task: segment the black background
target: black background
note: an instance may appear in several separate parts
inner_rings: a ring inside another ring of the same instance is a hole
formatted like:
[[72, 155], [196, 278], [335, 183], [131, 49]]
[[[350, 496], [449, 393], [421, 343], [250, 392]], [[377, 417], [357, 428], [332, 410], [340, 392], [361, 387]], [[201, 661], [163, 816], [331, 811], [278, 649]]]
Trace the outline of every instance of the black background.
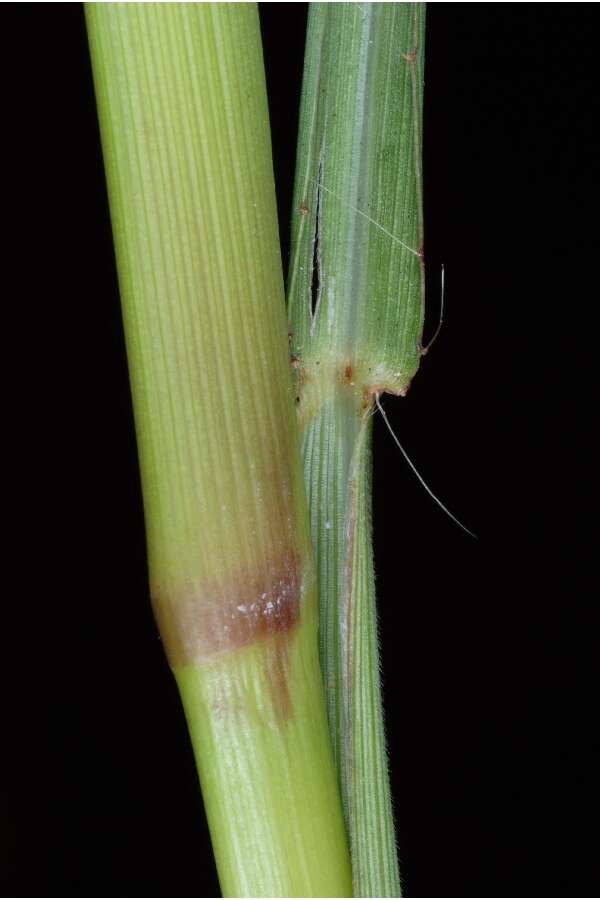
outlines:
[[[405, 400], [385, 400], [395, 429], [425, 478], [448, 506], [480, 536], [474, 542], [438, 510], [409, 471], [379, 419], [375, 424], [374, 525], [388, 734], [404, 889], [408, 896], [589, 896], [599, 893], [597, 768], [598, 602], [588, 574], [595, 516], [583, 459], [596, 404], [586, 397], [595, 366], [593, 313], [597, 302], [592, 211], [595, 52], [591, 5], [430, 5], [426, 51], [425, 182], [428, 333], [436, 327], [441, 262], [446, 272], [446, 323]], [[195, 771], [179, 703], [150, 612], [135, 444], [111, 237], [83, 16], [78, 4], [4, 6], [3, 144], [11, 159], [4, 169], [5, 221], [5, 443], [17, 459], [5, 468], [5, 488], [16, 488], [18, 501], [7, 522], [16, 547], [5, 561], [5, 687], [0, 848], [4, 891], [11, 894], [212, 896], [218, 889]], [[303, 4], [261, 6], [284, 263], [287, 247], [306, 9]]]

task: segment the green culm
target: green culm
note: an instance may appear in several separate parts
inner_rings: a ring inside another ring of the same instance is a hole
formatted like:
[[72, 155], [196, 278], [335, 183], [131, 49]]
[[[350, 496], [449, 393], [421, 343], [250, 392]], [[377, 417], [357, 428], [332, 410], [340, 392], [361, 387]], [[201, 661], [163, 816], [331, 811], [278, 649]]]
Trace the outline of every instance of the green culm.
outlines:
[[143, 488], [152, 602], [167, 655], [179, 687], [193, 743], [222, 891], [231, 896], [347, 896], [351, 890], [350, 867], [340, 801], [330, 749], [318, 659], [316, 588], [291, 382], [266, 95], [257, 8], [252, 4], [89, 4], [86, 11], [117, 260]]
[[194, 748], [222, 891], [236, 896], [398, 896], [400, 886], [383, 726], [371, 540], [371, 423], [375, 403], [383, 393], [405, 394], [420, 362], [423, 315], [423, 232], [421, 190], [421, 128], [424, 9], [423, 4], [310, 4], [295, 186], [288, 302], [292, 357], [290, 361], [258, 13], [256, 4], [98, 4], [85, 6], [118, 269], [143, 490], [152, 602], [168, 660], [179, 688]]
[[380, 394], [405, 395], [421, 359], [424, 285], [421, 156], [423, 78], [424, 5], [403, 3], [357, 4], [314, 3], [310, 5], [292, 222], [292, 250], [288, 282], [288, 299], [305, 476], [319, 581], [321, 662], [327, 697], [328, 718], [350, 842], [355, 896], [399, 896], [400, 884], [383, 724], [371, 536], [371, 448], [372, 414]]

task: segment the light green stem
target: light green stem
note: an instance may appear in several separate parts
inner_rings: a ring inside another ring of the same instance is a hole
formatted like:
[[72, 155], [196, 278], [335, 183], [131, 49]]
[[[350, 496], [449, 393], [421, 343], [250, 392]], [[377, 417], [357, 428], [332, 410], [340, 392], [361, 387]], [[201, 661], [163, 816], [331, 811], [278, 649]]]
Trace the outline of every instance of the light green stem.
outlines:
[[122, 301], [144, 497], [152, 602], [167, 656], [179, 686], [192, 738], [223, 893], [232, 896], [347, 896], [350, 890], [350, 868], [340, 801], [330, 749], [318, 659], [315, 579], [292, 393], [259, 23], [255, 4], [100, 4], [86, 8]]

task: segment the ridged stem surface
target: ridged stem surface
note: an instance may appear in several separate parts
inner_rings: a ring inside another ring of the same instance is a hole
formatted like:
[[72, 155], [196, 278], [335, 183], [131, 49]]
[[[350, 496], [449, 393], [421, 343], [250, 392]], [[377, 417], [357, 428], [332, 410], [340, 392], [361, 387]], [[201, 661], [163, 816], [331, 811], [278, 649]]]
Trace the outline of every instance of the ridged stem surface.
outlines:
[[177, 679], [191, 732], [222, 889], [229, 896], [346, 896], [350, 889], [350, 871], [341, 807], [330, 750], [318, 660], [315, 580], [293, 402], [259, 24], [255, 4], [89, 4], [86, 11], [118, 268], [143, 487], [152, 601], [167, 657]]
[[421, 126], [424, 7], [420, 4], [316, 4], [310, 5], [295, 186], [288, 302], [304, 467], [319, 580], [321, 662], [325, 680], [329, 723], [350, 842], [355, 896], [399, 896], [400, 888], [382, 711], [371, 534], [371, 420], [376, 396], [387, 392], [404, 396], [420, 363], [423, 314], [423, 232], [421, 190]]

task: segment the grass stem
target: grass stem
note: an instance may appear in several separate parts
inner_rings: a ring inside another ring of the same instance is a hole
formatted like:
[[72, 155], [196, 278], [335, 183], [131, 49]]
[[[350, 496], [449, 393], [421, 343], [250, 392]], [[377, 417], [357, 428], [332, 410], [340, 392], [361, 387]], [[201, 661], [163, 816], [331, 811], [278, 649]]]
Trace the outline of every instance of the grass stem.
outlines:
[[318, 659], [316, 586], [292, 395], [265, 86], [257, 8], [254, 4], [102, 4], [89, 4], [86, 10], [122, 302], [143, 488], [152, 601], [167, 657], [179, 686], [195, 752], [222, 890], [229, 896], [346, 896], [350, 890], [350, 870], [343, 819], [330, 749]]

